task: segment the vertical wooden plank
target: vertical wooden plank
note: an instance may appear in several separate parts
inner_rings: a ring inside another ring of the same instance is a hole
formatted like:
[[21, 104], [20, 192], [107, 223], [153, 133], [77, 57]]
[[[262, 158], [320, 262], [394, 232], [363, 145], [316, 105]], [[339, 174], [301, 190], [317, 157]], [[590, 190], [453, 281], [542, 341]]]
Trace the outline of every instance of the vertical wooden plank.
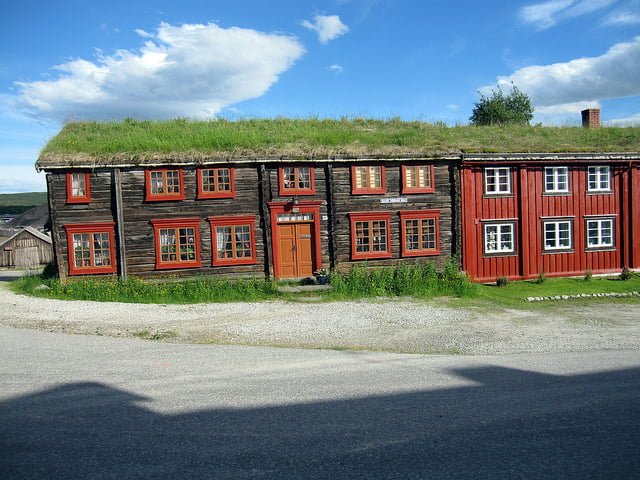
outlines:
[[330, 268], [335, 269], [338, 264], [337, 254], [338, 248], [337, 241], [337, 217], [335, 201], [336, 194], [333, 167], [331, 164], [327, 164], [325, 170], [327, 195], [328, 199], [327, 205], [329, 221], [328, 227], [329, 243], [329, 250]]
[[529, 172], [525, 165], [520, 165], [517, 170], [518, 186], [518, 191], [516, 195], [515, 201], [518, 208], [518, 214], [519, 238], [516, 239], [518, 266], [520, 270], [516, 273], [521, 276], [527, 276], [529, 272], [528, 258], [531, 252], [530, 243], [530, 236], [528, 212], [525, 207], [529, 201], [529, 190], [526, 188]]
[[124, 220], [122, 202], [122, 190], [120, 172], [120, 168], [116, 168], [113, 170], [112, 183], [113, 181], [116, 221], [116, 239], [118, 246], [118, 267], [119, 275], [122, 280], [126, 280], [127, 276], [126, 257], [125, 235], [124, 230]]
[[264, 163], [261, 163], [258, 170], [259, 197], [261, 224], [263, 233], [264, 255], [264, 272], [266, 277], [272, 277], [274, 273], [272, 242], [272, 226], [270, 220], [270, 212], [267, 204], [271, 199], [271, 190], [270, 179], [265, 167]]

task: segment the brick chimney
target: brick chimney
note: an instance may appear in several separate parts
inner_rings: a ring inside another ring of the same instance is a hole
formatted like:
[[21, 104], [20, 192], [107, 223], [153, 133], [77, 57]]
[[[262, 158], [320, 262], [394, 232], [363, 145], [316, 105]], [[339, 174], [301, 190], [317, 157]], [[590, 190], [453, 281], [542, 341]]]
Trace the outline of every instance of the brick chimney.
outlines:
[[582, 124], [583, 128], [600, 128], [600, 109], [595, 108], [586, 109], [581, 111], [582, 119]]

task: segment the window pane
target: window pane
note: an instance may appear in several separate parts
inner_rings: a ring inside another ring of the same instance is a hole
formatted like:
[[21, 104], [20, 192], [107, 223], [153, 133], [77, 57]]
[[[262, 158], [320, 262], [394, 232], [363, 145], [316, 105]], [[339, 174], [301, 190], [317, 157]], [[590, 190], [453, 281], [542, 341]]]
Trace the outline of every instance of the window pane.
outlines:
[[233, 258], [233, 246], [231, 240], [231, 226], [217, 226], [216, 229], [216, 241], [217, 259]]
[[218, 191], [224, 191], [228, 192], [231, 191], [231, 174], [229, 168], [221, 168], [217, 170], [217, 179], [218, 183], [217, 188]]
[[215, 192], [215, 177], [216, 171], [213, 169], [207, 169], [201, 171], [202, 179], [202, 190], [205, 192]]
[[420, 236], [419, 231], [418, 220], [405, 220], [406, 246], [406, 250], [420, 250]]
[[81, 173], [73, 173], [72, 176], [72, 196], [82, 197], [86, 196], [86, 184], [85, 180], [86, 180], [85, 174]]
[[421, 223], [422, 227], [422, 249], [436, 249], [435, 223], [435, 219], [423, 219]]
[[369, 222], [355, 222], [356, 234], [356, 252], [370, 252], [370, 243]]

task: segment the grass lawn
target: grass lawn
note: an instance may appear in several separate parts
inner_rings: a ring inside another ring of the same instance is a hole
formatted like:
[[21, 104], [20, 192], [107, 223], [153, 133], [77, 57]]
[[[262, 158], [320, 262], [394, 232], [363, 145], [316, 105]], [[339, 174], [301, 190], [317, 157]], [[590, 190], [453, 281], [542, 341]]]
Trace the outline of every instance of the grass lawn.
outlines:
[[[534, 280], [514, 282], [509, 282], [506, 286], [500, 287], [493, 285], [480, 285], [476, 296], [469, 299], [460, 300], [461, 305], [468, 304], [485, 305], [495, 305], [504, 307], [524, 309], [545, 308], [551, 303], [555, 304], [558, 302], [525, 302], [526, 297], [545, 297], [549, 296], [606, 293], [624, 293], [636, 291], [640, 291], [640, 275], [634, 273], [629, 280], [622, 281], [619, 276], [605, 277], [594, 277], [587, 281], [582, 278], [559, 278], [547, 279], [542, 283], [538, 283]], [[581, 302], [611, 301], [615, 299], [609, 298], [604, 299], [595, 298], [589, 299], [564, 300], [563, 302]], [[640, 301], [637, 297], [626, 297], [617, 301]]]
[[[528, 297], [538, 297], [601, 293], [626, 293], [640, 290], [640, 275], [633, 273], [630, 279], [623, 281], [617, 276], [608, 277], [547, 279], [543, 282], [531, 281], [510, 282], [505, 286], [472, 284], [451, 265], [438, 273], [431, 264], [419, 265], [372, 269], [356, 268], [345, 274], [332, 274], [333, 290], [286, 294], [279, 291], [276, 282], [261, 279], [225, 280], [205, 277], [178, 281], [148, 281], [132, 278], [125, 281], [90, 279], [75, 280], [62, 283], [56, 279], [37, 276], [24, 277], [10, 284], [13, 290], [22, 294], [69, 300], [84, 300], [114, 302], [179, 304], [251, 301], [260, 301], [278, 299], [297, 301], [332, 301], [402, 297], [426, 300], [441, 299], [450, 306], [491, 308], [542, 309], [569, 302], [592, 302], [613, 301], [640, 302], [639, 297], [611, 298], [593, 298], [558, 301], [532, 302], [524, 301]], [[49, 288], [38, 288], [44, 284]]]

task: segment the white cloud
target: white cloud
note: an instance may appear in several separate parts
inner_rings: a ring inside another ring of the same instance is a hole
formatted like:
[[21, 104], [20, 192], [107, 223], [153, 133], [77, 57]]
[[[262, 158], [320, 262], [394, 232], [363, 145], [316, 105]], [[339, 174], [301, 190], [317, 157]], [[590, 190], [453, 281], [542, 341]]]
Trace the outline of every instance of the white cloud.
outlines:
[[545, 2], [529, 5], [521, 8], [519, 12], [520, 19], [525, 23], [531, 24], [540, 30], [548, 29], [563, 20], [580, 16], [600, 10], [616, 2], [618, 0], [550, 0]]
[[640, 113], [628, 117], [616, 119], [612, 119], [601, 123], [606, 126], [616, 126], [625, 127], [632, 126], [636, 127], [640, 126]]
[[180, 116], [202, 118], [210, 117], [229, 105], [263, 95], [294, 62], [304, 54], [304, 49], [297, 39], [288, 35], [266, 33], [235, 27], [224, 29], [215, 24], [185, 24], [177, 27], [162, 22], [154, 35], [138, 29], [138, 34], [147, 39], [139, 51], [121, 50], [106, 56], [98, 52], [95, 61], [75, 59], [54, 68], [60, 73], [55, 79], [30, 82], [16, 82], [19, 92], [14, 104], [37, 118], [43, 116], [59, 120], [78, 119], [115, 119], [124, 117], [165, 118]]
[[302, 20], [301, 25], [306, 28], [317, 32], [320, 43], [325, 44], [334, 39], [348, 32], [349, 31], [349, 27], [343, 23], [337, 15], [323, 16], [325, 15], [315, 15], [313, 23], [307, 20]]
[[607, 17], [603, 23], [606, 26], [624, 26], [635, 25], [640, 24], [640, 14], [627, 11], [618, 11], [614, 12]]
[[[575, 59], [567, 62], [541, 66], [530, 66], [519, 69], [509, 76], [498, 77], [497, 84], [506, 89], [515, 84], [522, 91], [530, 96], [538, 113], [558, 114], [570, 111], [579, 111], [582, 105], [591, 106], [604, 99], [640, 96], [640, 35], [629, 42], [616, 44], [601, 56]], [[491, 89], [491, 85], [480, 89], [484, 93]]]
[[326, 68], [331, 71], [337, 75], [343, 73], [344, 69], [341, 65], [337, 64], [333, 64]]

